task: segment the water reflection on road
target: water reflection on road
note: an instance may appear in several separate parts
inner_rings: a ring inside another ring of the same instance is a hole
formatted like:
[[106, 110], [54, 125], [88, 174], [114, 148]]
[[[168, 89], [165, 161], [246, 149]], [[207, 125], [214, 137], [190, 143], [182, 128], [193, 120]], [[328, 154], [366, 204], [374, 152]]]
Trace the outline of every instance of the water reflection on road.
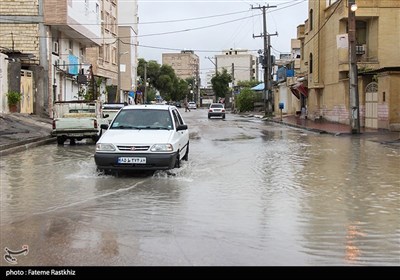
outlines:
[[1, 247], [19, 248], [25, 243], [30, 246], [28, 255], [19, 257], [18, 263], [24, 265], [400, 265], [400, 201], [399, 150], [359, 138], [319, 135], [264, 122], [258, 119], [240, 117], [228, 114], [226, 120], [207, 119], [206, 110], [194, 110], [182, 113], [190, 128], [190, 159], [171, 174], [159, 171], [152, 175], [124, 174], [118, 177], [99, 175], [96, 171], [93, 158], [94, 145], [81, 144], [74, 146], [49, 145], [1, 158]]

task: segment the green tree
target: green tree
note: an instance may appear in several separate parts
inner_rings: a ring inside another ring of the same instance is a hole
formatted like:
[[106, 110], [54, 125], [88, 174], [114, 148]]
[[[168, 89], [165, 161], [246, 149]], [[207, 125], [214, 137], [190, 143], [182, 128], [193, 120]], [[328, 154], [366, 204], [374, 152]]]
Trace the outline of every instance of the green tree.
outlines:
[[252, 80], [250, 81], [239, 81], [237, 84], [238, 87], [243, 88], [251, 88], [259, 84], [261, 82], [253, 80]]
[[171, 96], [171, 100], [178, 101], [182, 100], [185, 98], [188, 91], [188, 86], [189, 86], [186, 80], [181, 79], [177, 79], [174, 87], [173, 96]]
[[249, 88], [246, 88], [241, 90], [240, 94], [236, 95], [235, 99], [237, 109], [241, 112], [252, 111], [254, 108], [254, 104], [255, 96], [253, 91]]
[[167, 65], [162, 65], [160, 68], [159, 75], [155, 82], [156, 87], [160, 92], [161, 97], [165, 100], [169, 99], [174, 89], [174, 85], [176, 82], [177, 77], [176, 77], [174, 69], [171, 66]]
[[229, 83], [232, 82], [232, 78], [230, 74], [228, 74], [227, 70], [223, 69], [222, 73], [218, 72], [217, 73], [211, 80], [213, 90], [215, 93], [217, 98], [225, 98], [225, 95], [229, 93], [230, 92]]

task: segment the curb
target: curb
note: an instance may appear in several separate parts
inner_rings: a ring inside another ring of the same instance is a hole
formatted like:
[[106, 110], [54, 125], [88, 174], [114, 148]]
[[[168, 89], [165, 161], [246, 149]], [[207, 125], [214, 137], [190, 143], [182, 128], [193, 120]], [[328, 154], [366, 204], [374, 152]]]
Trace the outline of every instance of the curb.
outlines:
[[273, 120], [266, 120], [268, 121], [283, 125], [284, 125], [301, 129], [317, 133], [322, 134], [327, 134], [335, 136], [338, 136], [342, 134], [343, 133], [337, 132], [331, 132], [324, 130], [313, 128], [308, 128], [303, 126], [287, 123], [281, 121]]
[[56, 137], [46, 136], [47, 137], [42, 137], [21, 141], [14, 144], [9, 144], [2, 147], [0, 147], [0, 156], [3, 156], [23, 151], [35, 147], [51, 143], [56, 141]]

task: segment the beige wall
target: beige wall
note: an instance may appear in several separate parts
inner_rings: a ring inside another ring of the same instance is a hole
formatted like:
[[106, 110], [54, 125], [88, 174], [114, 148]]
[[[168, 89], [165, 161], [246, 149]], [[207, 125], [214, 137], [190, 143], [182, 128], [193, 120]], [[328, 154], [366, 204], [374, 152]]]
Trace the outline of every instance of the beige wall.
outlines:
[[1, 0], [0, 3], [0, 14], [3, 15], [12, 15], [25, 16], [29, 16], [38, 15], [38, 0]]
[[198, 76], [197, 75], [199, 70], [199, 59], [196, 54], [186, 53], [162, 53], [162, 64], [169, 65], [174, 69], [176, 74], [179, 78], [184, 79]]
[[378, 103], [382, 109], [385, 104], [388, 108], [388, 120], [378, 119], [379, 128], [392, 129], [390, 130], [400, 131], [400, 72], [391, 72], [378, 75], [378, 82], [379, 86], [378, 90], [379, 94], [379, 99]]
[[[331, 17], [336, 5], [325, 7], [326, 1], [313, 1], [309, 0], [309, 10], [313, 8], [313, 27], [310, 31], [310, 18], [305, 22], [304, 55], [302, 59], [302, 70], [308, 74], [309, 97], [307, 101], [307, 105], [310, 118], [317, 117], [319, 113], [329, 120], [349, 124], [348, 53], [348, 49], [338, 49], [335, 36], [347, 33], [347, 1], [343, 1]], [[357, 0], [358, 9], [356, 13], [357, 20], [366, 21], [367, 46], [366, 55], [357, 55], [359, 72], [387, 67], [400, 67], [400, 47], [399, 43], [400, 33], [400, 1]], [[399, 106], [392, 103], [399, 100], [392, 97], [399, 93], [394, 93], [397, 80], [393, 74], [379, 80], [379, 91], [383, 88], [386, 92], [386, 96], [390, 96], [390, 123], [397, 120], [391, 116], [399, 113]], [[365, 100], [363, 92], [366, 85], [359, 77], [360, 110], [364, 108]], [[313, 53], [313, 73], [309, 74], [309, 53]], [[301, 24], [298, 28], [299, 39], [302, 39], [302, 27]], [[384, 106], [380, 106], [381, 111], [384, 116]], [[328, 24], [323, 25], [328, 18], [330, 18]], [[382, 120], [381, 127], [389, 125], [384, 125]]]
[[107, 22], [110, 22], [110, 18], [117, 18], [117, 9], [115, 5], [110, 2], [112, 1], [101, 0], [101, 10], [103, 14], [103, 19], [104, 23], [102, 26], [102, 32], [101, 30], [102, 37], [102, 42], [101, 46], [92, 48], [86, 48], [86, 55], [88, 62], [94, 66], [93, 69], [94, 75], [106, 78], [107, 79], [106, 84], [109, 85], [117, 85], [118, 81], [117, 52], [117, 45], [118, 29], [116, 25], [114, 30], [113, 25], [109, 24], [105, 24], [106, 20], [106, 14], [108, 13], [108, 17]]
[[34, 60], [29, 61], [32, 63], [39, 63], [39, 37], [38, 39], [39, 26], [36, 24], [4, 24], [0, 23], [0, 29], [2, 34], [0, 37], [0, 46], [12, 50], [12, 37], [14, 41], [14, 49], [23, 53], [31, 53], [35, 56]]

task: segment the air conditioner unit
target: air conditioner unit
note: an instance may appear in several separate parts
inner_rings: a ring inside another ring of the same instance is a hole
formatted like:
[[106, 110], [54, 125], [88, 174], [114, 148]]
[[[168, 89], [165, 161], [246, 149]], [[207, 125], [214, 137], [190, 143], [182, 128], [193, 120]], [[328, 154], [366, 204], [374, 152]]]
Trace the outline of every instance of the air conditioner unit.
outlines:
[[67, 66], [65, 61], [64, 60], [56, 59], [54, 64], [56, 68], [57, 71], [65, 71], [67, 70]]
[[366, 52], [366, 46], [365, 44], [363, 45], [356, 45], [356, 55], [364, 55]]
[[52, 53], [54, 54], [58, 54], [59, 52], [59, 43], [57, 42], [53, 42], [52, 49]]

